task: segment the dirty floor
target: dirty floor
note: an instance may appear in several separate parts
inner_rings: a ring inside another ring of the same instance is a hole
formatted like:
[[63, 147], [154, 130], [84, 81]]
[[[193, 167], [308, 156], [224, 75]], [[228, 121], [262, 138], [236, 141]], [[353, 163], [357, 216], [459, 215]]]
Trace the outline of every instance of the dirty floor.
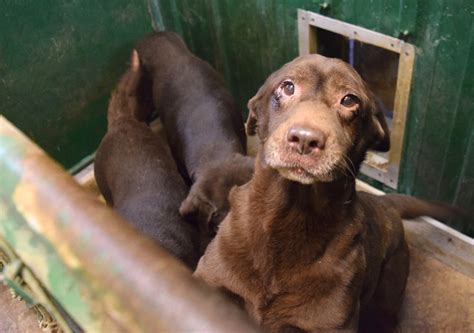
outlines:
[[451, 268], [416, 248], [410, 247], [411, 256], [410, 271], [405, 298], [401, 314], [401, 327], [403, 332], [447, 332], [451, 333], [458, 332], [474, 332], [474, 279], [467, 276]]
[[12, 295], [7, 287], [0, 283], [0, 333], [41, 333], [42, 331], [38, 325], [36, 313], [33, 309], [29, 309], [23, 301], [12, 298]]

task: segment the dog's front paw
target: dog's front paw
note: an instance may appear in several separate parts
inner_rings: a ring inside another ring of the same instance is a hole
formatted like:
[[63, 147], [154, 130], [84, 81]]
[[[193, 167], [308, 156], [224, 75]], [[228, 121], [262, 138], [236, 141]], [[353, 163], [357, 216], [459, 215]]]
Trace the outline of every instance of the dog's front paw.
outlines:
[[217, 208], [214, 203], [205, 196], [199, 193], [192, 188], [190, 192], [186, 198], [181, 204], [179, 211], [182, 217], [189, 221], [191, 221], [199, 223], [200, 227], [206, 230], [210, 230], [214, 228], [213, 223], [213, 219], [217, 212]]

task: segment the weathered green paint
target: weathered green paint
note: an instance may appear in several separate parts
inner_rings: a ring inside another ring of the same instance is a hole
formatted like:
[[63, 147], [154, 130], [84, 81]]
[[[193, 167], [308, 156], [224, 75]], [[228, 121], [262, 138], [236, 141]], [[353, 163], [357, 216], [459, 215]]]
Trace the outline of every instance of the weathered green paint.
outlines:
[[34, 272], [56, 298], [61, 300], [61, 304], [70, 310], [75, 320], [82, 323], [90, 323], [83, 328], [97, 332], [99, 326], [93, 316], [87, 300], [92, 296], [83, 282], [78, 279], [78, 272], [69, 269], [58, 255], [56, 249], [40, 234], [36, 233], [26, 221], [24, 217], [16, 208], [15, 204], [12, 202], [16, 188], [21, 182], [18, 166], [13, 163], [26, 157], [25, 146], [16, 139], [10, 136], [4, 131], [0, 123], [0, 177], [2, 185], [0, 189], [0, 236], [7, 240], [17, 253], [25, 254], [22, 259], [26, 262], [35, 262]]
[[4, 266], [2, 273], [3, 277], [3, 282], [18, 295], [29, 304], [35, 304], [35, 301], [33, 297], [24, 291], [22, 287], [15, 278], [20, 274], [21, 269], [23, 265], [20, 260], [16, 259]]
[[[467, 208], [474, 207], [474, 84], [473, 16], [474, 4], [471, 0], [444, 1], [440, 0], [369, 0], [285, 1], [261, 0], [257, 1], [213, 0], [190, 1], [152, 0], [159, 7], [164, 26], [181, 34], [194, 52], [211, 63], [223, 73], [243, 112], [247, 112], [245, 104], [271, 72], [297, 55], [296, 8], [306, 9], [399, 38], [403, 38], [417, 46], [417, 52], [409, 110], [404, 153], [398, 190], [421, 197], [454, 203]], [[452, 225], [467, 234], [474, 235], [474, 224]]]
[[21, 1], [2, 1], [0, 13], [0, 112], [40, 145], [52, 156], [67, 167], [71, 167], [95, 150], [105, 130], [105, 117], [107, 100], [116, 80], [125, 67], [133, 44], [141, 36], [152, 29], [146, 0], [133, 1], [119, 0], [99, 1], [23, 0]]

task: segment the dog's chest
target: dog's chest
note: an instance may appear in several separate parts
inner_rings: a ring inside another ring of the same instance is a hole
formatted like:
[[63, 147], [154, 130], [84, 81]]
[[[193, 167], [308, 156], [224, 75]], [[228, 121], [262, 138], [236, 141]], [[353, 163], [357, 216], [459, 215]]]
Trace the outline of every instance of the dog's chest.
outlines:
[[[322, 259], [306, 266], [298, 266], [290, 270], [280, 271], [276, 269], [272, 272], [268, 272], [268, 276], [262, 277], [260, 286], [249, 293], [250, 297], [246, 299], [246, 310], [259, 324], [273, 331], [277, 331], [281, 327], [288, 325], [310, 328], [322, 324], [330, 326], [337, 325], [345, 320], [354, 300], [353, 296], [345, 292], [345, 287], [351, 284], [352, 278], [338, 272], [328, 269], [328, 265], [333, 265]], [[347, 305], [347, 307], [339, 305]]]
[[[353, 294], [344, 292], [346, 287], [352, 285], [357, 285], [361, 277], [359, 273], [352, 270], [352, 267], [358, 267], [363, 270], [360, 260], [363, 255], [362, 247], [340, 247], [340, 242], [335, 245], [323, 237], [316, 239], [303, 237], [294, 243], [287, 239], [276, 238], [267, 235], [267, 239], [260, 239], [253, 249], [254, 263], [253, 275], [248, 278], [259, 281], [252, 289], [245, 292], [246, 309], [256, 321], [265, 326], [284, 324], [289, 320], [298, 322], [303, 321], [310, 327], [316, 322], [338, 323], [344, 320], [347, 310], [337, 306], [335, 310], [329, 310], [333, 304], [352, 304], [355, 298]], [[327, 312], [327, 318], [320, 316]]]

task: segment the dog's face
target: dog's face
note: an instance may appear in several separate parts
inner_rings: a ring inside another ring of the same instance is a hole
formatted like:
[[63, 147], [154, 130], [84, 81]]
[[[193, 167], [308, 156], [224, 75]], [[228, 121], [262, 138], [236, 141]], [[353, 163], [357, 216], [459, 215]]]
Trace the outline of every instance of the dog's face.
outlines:
[[248, 103], [250, 113], [247, 123], [247, 131], [249, 135], [258, 133], [262, 147], [260, 154], [266, 164], [275, 169], [285, 178], [305, 184], [312, 184], [318, 182], [329, 182], [358, 171], [368, 149], [387, 151], [389, 147], [389, 133], [384, 117], [376, 107], [371, 93], [355, 70], [348, 64], [338, 59], [327, 58], [319, 55], [307, 55], [295, 59], [270, 76], [254, 97]]

